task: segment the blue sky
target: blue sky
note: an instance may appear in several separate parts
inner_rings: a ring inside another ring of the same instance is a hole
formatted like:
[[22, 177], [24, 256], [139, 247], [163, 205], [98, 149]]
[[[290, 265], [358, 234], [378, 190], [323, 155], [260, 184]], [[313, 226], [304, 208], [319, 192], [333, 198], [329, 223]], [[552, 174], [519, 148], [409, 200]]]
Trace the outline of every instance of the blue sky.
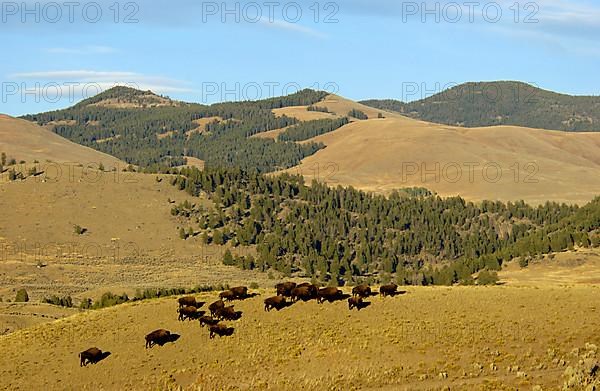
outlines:
[[356, 100], [372, 98], [420, 99], [449, 86], [468, 81], [495, 80], [521, 80], [550, 90], [579, 95], [600, 95], [600, 4], [594, 2], [553, 0], [519, 3], [514, 0], [490, 2], [457, 2], [369, 0], [270, 2], [205, 2], [188, 0], [128, 2], [98, 0], [70, 5], [59, 2], [2, 2], [0, 24], [3, 52], [0, 68], [2, 80], [1, 112], [16, 115], [63, 108], [116, 84], [148, 89], [178, 99], [203, 103], [261, 98], [293, 92], [302, 87], [325, 89]]

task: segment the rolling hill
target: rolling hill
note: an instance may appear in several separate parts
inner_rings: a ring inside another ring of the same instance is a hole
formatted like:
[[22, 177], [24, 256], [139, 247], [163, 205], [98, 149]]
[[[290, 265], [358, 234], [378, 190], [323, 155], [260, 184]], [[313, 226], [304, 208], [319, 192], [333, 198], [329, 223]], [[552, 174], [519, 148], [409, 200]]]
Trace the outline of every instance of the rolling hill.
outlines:
[[30, 163], [36, 160], [40, 162], [50, 161], [75, 163], [84, 165], [93, 164], [97, 167], [101, 162], [107, 170], [114, 167], [123, 167], [127, 165], [118, 159], [106, 154], [70, 141], [44, 128], [25, 120], [14, 118], [4, 115], [0, 115], [0, 152], [5, 152], [9, 158], [13, 158], [19, 161], [23, 160]]
[[[235, 303], [235, 308], [243, 312], [241, 320], [225, 323], [235, 329], [231, 337], [209, 339], [208, 330], [200, 327], [197, 321], [177, 322], [175, 297], [121, 305], [98, 311], [91, 311], [0, 337], [0, 388], [14, 390], [48, 389], [233, 390], [345, 389], [378, 390], [437, 390], [441, 389], [476, 390], [557, 389], [576, 375], [582, 358], [597, 360], [598, 288], [591, 286], [566, 287], [509, 288], [499, 287], [409, 288], [406, 294], [390, 298], [370, 297], [371, 305], [359, 312], [349, 311], [346, 302], [327, 303], [301, 302], [280, 311], [264, 312], [262, 300], [274, 294], [272, 290], [261, 290], [259, 297]], [[144, 336], [157, 328], [165, 328], [180, 336], [176, 342], [148, 349], [144, 348]], [[80, 368], [78, 353], [94, 346], [112, 354], [99, 363]], [[217, 298], [217, 292], [196, 296], [208, 304]], [[586, 389], [581, 378], [568, 389]]]
[[410, 117], [436, 123], [468, 127], [478, 127], [504, 125], [510, 125], [545, 129], [581, 132], [586, 131], [600, 131], [600, 96], [571, 96], [541, 89], [525, 83], [509, 81], [491, 82], [465, 83], [429, 97], [408, 103], [395, 100], [367, 100], [360, 103], [379, 109], [394, 111]]
[[600, 133], [574, 133], [510, 126], [500, 126], [480, 128], [467, 128], [439, 125], [398, 115], [363, 121], [357, 121], [332, 132], [310, 139], [327, 147], [304, 159], [300, 165], [286, 171], [303, 175], [309, 180], [316, 179], [332, 185], [350, 185], [363, 190], [379, 193], [389, 193], [397, 189], [409, 187], [427, 188], [443, 196], [460, 196], [473, 201], [488, 199], [508, 201], [521, 199], [533, 204], [550, 201], [584, 204], [600, 194]]

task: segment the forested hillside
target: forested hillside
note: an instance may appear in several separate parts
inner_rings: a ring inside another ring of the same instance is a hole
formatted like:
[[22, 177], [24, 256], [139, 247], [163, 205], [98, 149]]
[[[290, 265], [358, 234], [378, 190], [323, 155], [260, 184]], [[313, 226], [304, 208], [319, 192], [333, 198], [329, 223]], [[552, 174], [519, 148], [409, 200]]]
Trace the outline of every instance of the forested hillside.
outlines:
[[[255, 134], [298, 124], [296, 119], [284, 116], [277, 117], [272, 113], [273, 109], [291, 106], [307, 106], [318, 102], [326, 96], [325, 92], [305, 90], [289, 96], [252, 102], [222, 103], [209, 106], [177, 102], [167, 105], [149, 107], [160, 97], [125, 87], [116, 87], [99, 95], [84, 101], [68, 109], [23, 117], [28, 120], [51, 126], [56, 133], [73, 141], [113, 155], [129, 163], [152, 169], [161, 166], [173, 167], [185, 164], [185, 156], [195, 157], [205, 161], [208, 166], [236, 167], [264, 172], [287, 168], [298, 164], [301, 159], [318, 151], [323, 145], [309, 142], [302, 145], [296, 143], [249, 137]], [[197, 129], [198, 125], [193, 121], [217, 116], [223, 120], [209, 123], [204, 129]], [[135, 103], [136, 107], [119, 107], [114, 105], [115, 100], [122, 104]], [[108, 106], [101, 102], [112, 102]]]
[[[484, 202], [479, 205], [465, 201], [458, 197], [444, 199], [432, 195], [414, 196], [399, 192], [387, 197], [365, 193], [351, 188], [332, 188], [316, 183], [306, 186], [301, 177], [285, 175], [273, 177], [236, 170], [209, 170], [185, 169], [177, 172], [171, 183], [195, 196], [205, 192], [214, 202], [214, 209], [205, 209], [188, 203], [175, 206], [171, 212], [193, 231], [199, 229], [205, 243], [230, 244], [234, 247], [256, 246], [258, 257], [241, 257], [227, 252], [224, 260], [226, 264], [265, 271], [272, 268], [286, 274], [313, 277], [329, 283], [348, 281], [363, 275], [385, 282], [392, 279], [404, 284], [433, 284], [472, 283], [471, 274], [483, 269], [498, 270], [503, 262], [519, 257], [526, 261], [531, 256], [552, 251], [562, 251], [574, 246], [599, 246], [600, 198], [582, 208], [550, 203], [535, 208], [523, 203]], [[186, 238], [186, 230], [182, 228], [181, 237]]]
[[592, 96], [570, 96], [540, 89], [531, 85], [519, 82], [493, 82], [465, 83], [427, 98], [408, 103], [395, 100], [367, 100], [360, 103], [379, 109], [398, 112], [411, 117], [431, 122], [469, 127], [478, 127], [500, 125], [512, 125], [553, 130], [574, 131], [600, 131], [600, 97]]

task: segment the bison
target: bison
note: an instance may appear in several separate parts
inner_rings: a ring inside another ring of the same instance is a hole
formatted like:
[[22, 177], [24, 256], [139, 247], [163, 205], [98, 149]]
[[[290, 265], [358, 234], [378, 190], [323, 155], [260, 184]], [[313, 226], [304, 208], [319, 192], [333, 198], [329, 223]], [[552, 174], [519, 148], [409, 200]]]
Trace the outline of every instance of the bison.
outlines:
[[157, 344], [161, 346], [170, 340], [171, 335], [170, 331], [162, 329], [158, 329], [145, 336], [146, 344], [146, 348], [150, 348]]
[[236, 287], [230, 288], [230, 290], [233, 294], [234, 295], [234, 299], [241, 300], [245, 299], [248, 295], [248, 288], [244, 286], [238, 286], [240, 287]]
[[358, 296], [359, 297], [352, 296], [354, 297], [349, 298], [348, 301], [349, 310], [352, 310], [353, 308], [357, 308], [359, 311], [363, 302], [363, 301], [362, 297]]
[[104, 354], [99, 348], [94, 347], [80, 353], [79, 352], [80, 363], [80, 367], [85, 367], [88, 363], [95, 364], [100, 361], [104, 358]]
[[211, 316], [201, 316], [199, 319], [200, 326], [203, 327], [207, 325], [209, 326], [213, 326], [218, 324], [220, 320], [216, 319], [215, 319]]
[[291, 297], [292, 293], [292, 290], [297, 286], [295, 282], [285, 282], [281, 283], [278, 283], [275, 287], [277, 291], [277, 296]]
[[392, 283], [393, 284], [383, 285], [380, 288], [380, 296], [384, 297], [384, 298], [389, 295], [389, 296], [393, 296], [397, 294], [397, 290], [398, 286], [397, 285]]
[[179, 317], [178, 315], [178, 320], [180, 321], [196, 319], [204, 314], [204, 312], [199, 312], [196, 307], [191, 306], [188, 306], [178, 309]]
[[179, 306], [180, 308], [188, 306], [192, 306], [198, 308], [202, 305], [197, 302], [195, 297], [191, 296], [186, 296], [188, 297], [183, 297], [178, 299]]
[[367, 285], [358, 285], [352, 289], [352, 295], [364, 298], [371, 296], [372, 292], [370, 287]]
[[224, 308], [225, 306], [224, 302], [222, 300], [218, 300], [209, 305], [208, 309], [213, 317], [215, 316], [218, 310]]
[[232, 301], [236, 299], [236, 297], [232, 290], [227, 290], [220, 293], [219, 296], [222, 301]]
[[235, 311], [233, 306], [228, 306], [230, 307], [226, 307], [219, 309], [216, 313], [216, 318], [223, 320], [237, 320], [241, 318], [242, 312], [240, 311]]
[[217, 335], [220, 337], [226, 336], [230, 336], [234, 333], [234, 328], [225, 326], [224, 324], [218, 324], [209, 327], [209, 338], [212, 339]]
[[337, 300], [339, 300], [343, 298], [343, 292], [340, 290], [334, 287], [329, 287], [325, 288], [322, 288], [318, 290], [318, 295], [317, 299], [318, 303], [322, 303], [326, 300], [329, 302], [333, 302]]
[[280, 310], [285, 307], [287, 303], [285, 297], [281, 295], [276, 296], [268, 298], [264, 300], [264, 304], [265, 304], [264, 310], [268, 312], [272, 309]]
[[300, 286], [302, 287], [297, 287], [292, 290], [291, 295], [292, 301], [296, 302], [297, 301], [299, 300], [308, 301], [316, 297], [317, 297], [317, 289], [312, 289], [313, 286]]

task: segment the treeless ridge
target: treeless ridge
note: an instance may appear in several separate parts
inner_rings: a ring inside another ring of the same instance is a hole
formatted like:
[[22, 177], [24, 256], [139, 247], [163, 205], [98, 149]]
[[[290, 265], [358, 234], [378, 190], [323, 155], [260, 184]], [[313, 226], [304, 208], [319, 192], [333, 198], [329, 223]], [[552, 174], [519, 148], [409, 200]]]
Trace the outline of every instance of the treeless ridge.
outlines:
[[14, 158], [18, 161], [23, 160], [30, 162], [37, 160], [41, 162], [51, 161], [56, 162], [66, 162], [86, 165], [91, 164], [98, 166], [101, 162], [106, 169], [117, 167], [123, 168], [127, 164], [114, 157], [81, 145], [72, 142], [50, 131], [31, 122], [0, 114], [0, 152], [5, 152], [10, 158]]
[[328, 147], [303, 160], [299, 166], [292, 168], [289, 172], [302, 174], [310, 180], [314, 178], [335, 185], [350, 185], [368, 191], [388, 193], [396, 189], [415, 186], [428, 188], [444, 196], [460, 195], [468, 200], [524, 200], [533, 204], [555, 201], [582, 204], [588, 202], [600, 193], [600, 133], [570, 133], [506, 126], [469, 129], [433, 124], [398, 116], [393, 118], [357, 121], [330, 133], [319, 136], [310, 140], [324, 143]]

